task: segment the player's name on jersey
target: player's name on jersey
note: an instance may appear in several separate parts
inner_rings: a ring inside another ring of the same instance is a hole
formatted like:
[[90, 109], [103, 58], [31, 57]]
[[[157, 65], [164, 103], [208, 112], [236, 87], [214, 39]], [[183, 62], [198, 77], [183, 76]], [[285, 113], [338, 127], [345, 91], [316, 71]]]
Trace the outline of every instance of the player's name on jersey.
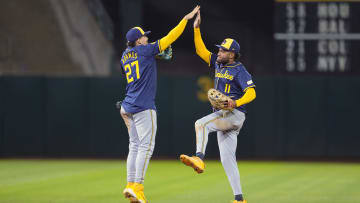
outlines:
[[137, 59], [137, 53], [133, 51], [132, 51], [130, 52], [129, 52], [122, 57], [122, 59], [121, 59], [123, 64], [125, 64], [128, 59], [132, 58], [133, 59]]
[[217, 72], [215, 77], [220, 78], [224, 78], [229, 80], [233, 80], [233, 75], [230, 75], [228, 72], [227, 70], [224, 74], [218, 72], [218, 74]]

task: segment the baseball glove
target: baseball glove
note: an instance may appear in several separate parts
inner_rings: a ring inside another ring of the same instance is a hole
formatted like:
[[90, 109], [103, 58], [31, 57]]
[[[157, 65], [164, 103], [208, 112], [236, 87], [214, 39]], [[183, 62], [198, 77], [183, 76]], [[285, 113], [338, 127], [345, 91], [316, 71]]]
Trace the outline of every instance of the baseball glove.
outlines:
[[169, 60], [172, 58], [172, 49], [171, 45], [168, 47], [163, 51], [156, 55], [157, 60], [158, 59]]
[[229, 106], [230, 101], [232, 101], [232, 99], [228, 96], [227, 96], [219, 91], [213, 88], [210, 88], [208, 92], [208, 98], [210, 102], [213, 107], [213, 108], [218, 109], [227, 110], [231, 111], [235, 108], [231, 106]]

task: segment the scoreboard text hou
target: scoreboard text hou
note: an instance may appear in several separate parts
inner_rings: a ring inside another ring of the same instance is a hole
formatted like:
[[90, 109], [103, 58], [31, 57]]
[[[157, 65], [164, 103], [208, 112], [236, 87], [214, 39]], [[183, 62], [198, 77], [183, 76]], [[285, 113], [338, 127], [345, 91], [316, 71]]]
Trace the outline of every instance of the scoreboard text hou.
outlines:
[[277, 0], [275, 11], [275, 32], [274, 36], [275, 40], [275, 48], [276, 66], [284, 73], [360, 73], [359, 69], [360, 61], [360, 1], [350, 0], [338, 1], [326, 0], [320, 1], [306, 0], [308, 1], [284, 0]]

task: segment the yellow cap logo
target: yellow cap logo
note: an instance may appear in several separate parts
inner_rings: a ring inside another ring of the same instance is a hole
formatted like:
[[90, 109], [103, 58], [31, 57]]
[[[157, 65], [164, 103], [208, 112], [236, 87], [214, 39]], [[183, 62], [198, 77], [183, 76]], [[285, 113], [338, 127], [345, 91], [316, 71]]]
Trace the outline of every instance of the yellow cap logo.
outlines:
[[229, 50], [231, 46], [232, 42], [233, 44], [233, 39], [227, 38], [226, 38], [221, 45], [223, 47]]

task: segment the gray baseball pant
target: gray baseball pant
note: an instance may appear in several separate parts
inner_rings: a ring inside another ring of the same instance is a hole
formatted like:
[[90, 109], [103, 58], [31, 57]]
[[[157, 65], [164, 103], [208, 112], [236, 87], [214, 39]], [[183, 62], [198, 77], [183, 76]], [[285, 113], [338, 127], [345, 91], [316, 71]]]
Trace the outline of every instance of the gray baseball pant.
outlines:
[[240, 181], [240, 176], [238, 168], [236, 159], [237, 137], [239, 132], [242, 127], [245, 120], [245, 114], [242, 112], [235, 109], [232, 112], [221, 110], [208, 115], [200, 119], [195, 122], [196, 139], [197, 153], [200, 152], [205, 154], [206, 148], [208, 141], [208, 134], [211, 132], [217, 131], [217, 137], [220, 154], [221, 161], [231, 186], [233, 191], [234, 195], [242, 194], [242, 191]]
[[127, 182], [133, 182], [143, 184], [145, 175], [148, 167], [149, 161], [153, 153], [155, 145], [155, 141], [157, 126], [157, 115], [155, 110], [151, 109], [145, 110], [134, 114], [128, 113], [122, 107], [120, 112], [123, 119], [128, 129], [129, 139], [129, 151], [127, 159]]

